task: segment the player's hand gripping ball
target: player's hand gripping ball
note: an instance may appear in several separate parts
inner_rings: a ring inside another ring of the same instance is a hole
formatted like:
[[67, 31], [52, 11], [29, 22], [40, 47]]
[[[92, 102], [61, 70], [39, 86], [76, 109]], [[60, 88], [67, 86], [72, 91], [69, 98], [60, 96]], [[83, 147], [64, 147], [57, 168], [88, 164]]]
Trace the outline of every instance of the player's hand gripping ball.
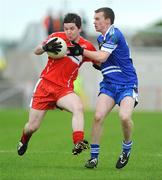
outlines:
[[58, 37], [52, 37], [54, 38], [50, 38], [47, 42], [43, 47], [43, 48], [47, 53], [49, 57], [56, 59], [64, 57], [67, 53], [67, 45], [66, 43], [62, 38]]

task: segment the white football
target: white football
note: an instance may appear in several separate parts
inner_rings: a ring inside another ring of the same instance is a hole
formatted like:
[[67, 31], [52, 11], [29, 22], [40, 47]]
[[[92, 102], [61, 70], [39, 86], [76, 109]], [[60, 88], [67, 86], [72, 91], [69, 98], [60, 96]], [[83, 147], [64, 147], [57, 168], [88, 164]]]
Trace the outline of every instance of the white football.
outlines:
[[47, 52], [48, 56], [52, 58], [56, 59], [64, 57], [67, 53], [67, 44], [66, 43], [62, 38], [58, 37], [52, 37], [54, 38], [50, 38], [49, 41], [50, 41], [55, 38], [58, 38], [56, 42], [61, 42], [62, 47], [60, 52], [57, 53], [59, 54], [57, 54], [53, 52]]

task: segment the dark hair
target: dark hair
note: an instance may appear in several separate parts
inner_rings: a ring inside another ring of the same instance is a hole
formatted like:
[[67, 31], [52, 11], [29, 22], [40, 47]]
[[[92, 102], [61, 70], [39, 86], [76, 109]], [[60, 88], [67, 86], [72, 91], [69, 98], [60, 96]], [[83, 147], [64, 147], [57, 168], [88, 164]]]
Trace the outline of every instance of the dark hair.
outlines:
[[111, 8], [105, 7], [101, 7], [103, 8], [100, 8], [96, 10], [95, 9], [95, 13], [103, 12], [104, 14], [105, 19], [109, 18], [111, 20], [111, 24], [115, 23], [114, 22], [115, 16], [114, 12]]
[[64, 18], [63, 23], [75, 23], [75, 24], [78, 28], [79, 30], [81, 27], [81, 17], [78, 15], [74, 13], [70, 13], [66, 14]]

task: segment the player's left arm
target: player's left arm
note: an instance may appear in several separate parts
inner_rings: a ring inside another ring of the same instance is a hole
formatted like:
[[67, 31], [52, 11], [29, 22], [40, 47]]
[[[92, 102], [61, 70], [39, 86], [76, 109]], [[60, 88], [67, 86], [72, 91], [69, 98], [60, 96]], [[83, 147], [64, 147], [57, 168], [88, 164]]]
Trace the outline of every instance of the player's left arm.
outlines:
[[99, 63], [102, 63], [106, 61], [112, 52], [113, 51], [116, 49], [118, 42], [118, 35], [114, 32], [111, 34], [102, 42], [101, 43], [100, 49], [97, 51], [92, 51], [88, 49], [85, 49], [79, 46], [80, 45], [76, 43], [74, 47], [75, 48], [73, 52], [72, 53], [77, 56], [78, 55], [82, 55]]
[[45, 51], [43, 49], [41, 44], [39, 45], [35, 48], [34, 52], [36, 55], [40, 55], [44, 53]]
[[40, 55], [44, 53], [45, 52], [53, 52], [57, 53], [60, 52], [62, 47], [61, 42], [56, 41], [59, 39], [56, 37], [54, 37], [54, 34], [51, 34], [42, 44], [37, 46], [35, 49], [34, 53], [37, 55]]
[[[83, 56], [83, 60], [87, 62], [92, 62], [92, 65], [95, 69], [100, 70], [102, 69], [100, 67], [101, 63], [91, 59], [85, 56]], [[90, 51], [96, 51], [96, 50], [95, 46], [91, 43], [89, 43], [86, 49]]]
[[[94, 45], [92, 43], [88, 42], [86, 45], [86, 49], [85, 47], [84, 50], [87, 49], [85, 50], [92, 51], [96, 51], [96, 49]], [[96, 64], [99, 63], [94, 60], [88, 57], [83, 55], [83, 61], [86, 62], [84, 61], [89, 62], [91, 62]]]
[[101, 63], [105, 62], [108, 58], [112, 52], [113, 51], [116, 49], [117, 45], [117, 35], [113, 33], [102, 42], [100, 42], [99, 46], [100, 46], [98, 51], [90, 51], [86, 49], [84, 49], [83, 54], [85, 56], [96, 61], [96, 62]]
[[75, 46], [69, 47], [68, 48], [70, 52], [70, 55], [77, 56], [82, 55], [88, 59], [91, 59], [91, 61], [95, 61], [97, 63], [101, 63], [106, 61], [110, 54], [111, 53], [101, 50], [95, 51], [97, 50], [91, 50], [93, 49], [89, 50], [88, 48], [82, 48], [78, 43], [74, 42], [73, 41], [73, 45]]
[[90, 58], [88, 59], [92, 59], [97, 63], [101, 63], [106, 61], [110, 54], [111, 53], [101, 50], [96, 51], [92, 51], [85, 49], [84, 48], [83, 55], [84, 56]]
[[49, 39], [53, 37], [53, 34], [52, 34], [48, 36], [42, 43], [37, 46], [36, 47], [34, 51], [34, 54], [38, 55], [42, 55], [45, 51], [43, 50], [43, 46], [46, 44]]

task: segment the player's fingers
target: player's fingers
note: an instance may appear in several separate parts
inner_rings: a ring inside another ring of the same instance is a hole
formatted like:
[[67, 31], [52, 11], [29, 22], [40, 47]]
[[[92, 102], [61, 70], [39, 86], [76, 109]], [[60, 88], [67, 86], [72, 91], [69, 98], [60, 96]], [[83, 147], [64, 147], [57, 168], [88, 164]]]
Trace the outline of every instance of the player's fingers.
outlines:
[[56, 52], [60, 52], [62, 50], [60, 48], [56, 48], [55, 50]]
[[55, 45], [52, 47], [58, 48], [62, 48], [62, 45]]
[[61, 44], [61, 42], [57, 42], [58, 38], [54, 38], [56, 39], [53, 39], [46, 44], [50, 44], [51, 45], [56, 43], [57, 44]]
[[61, 45], [61, 42], [56, 42], [52, 44]]
[[59, 39], [57, 38], [55, 38], [51, 41], [55, 42]]

